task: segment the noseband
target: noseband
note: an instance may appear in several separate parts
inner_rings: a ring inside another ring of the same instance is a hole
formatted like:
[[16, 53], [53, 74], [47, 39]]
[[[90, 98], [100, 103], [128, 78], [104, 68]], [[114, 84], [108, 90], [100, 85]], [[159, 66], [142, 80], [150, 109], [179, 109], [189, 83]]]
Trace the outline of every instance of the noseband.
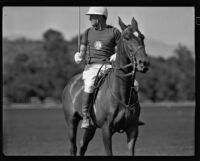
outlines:
[[114, 69], [118, 70], [122, 70], [128, 67], [132, 66], [133, 68], [133, 69], [130, 73], [124, 74], [120, 74], [120, 76], [127, 77], [135, 75], [136, 67], [137, 65], [136, 60], [136, 56], [135, 56], [139, 50], [143, 49], [145, 47], [143, 46], [138, 46], [138, 47], [134, 52], [129, 54], [126, 52], [127, 55], [131, 62], [131, 63], [128, 64], [120, 67], [114, 67]]
[[139, 102], [138, 103], [138, 99], [132, 104], [131, 105], [131, 100], [133, 92], [135, 91], [134, 87], [134, 83], [136, 70], [136, 65], [137, 67], [136, 60], [136, 54], [142, 49], [144, 49], [144, 46], [140, 46], [142, 45], [138, 46], [134, 52], [128, 53], [126, 50], [126, 54], [129, 59], [130, 59], [131, 63], [128, 64], [120, 67], [115, 67], [112, 65], [115, 70], [122, 70], [131, 66], [133, 67], [133, 69], [130, 73], [124, 74], [122, 74], [114, 73], [119, 76], [127, 77], [131, 76], [131, 86], [129, 95], [128, 104], [126, 104], [120, 100], [112, 90], [110, 87], [109, 83], [108, 85], [108, 89], [109, 87], [112, 96], [123, 106], [129, 111], [130, 111], [134, 110], [136, 106], [137, 106]]

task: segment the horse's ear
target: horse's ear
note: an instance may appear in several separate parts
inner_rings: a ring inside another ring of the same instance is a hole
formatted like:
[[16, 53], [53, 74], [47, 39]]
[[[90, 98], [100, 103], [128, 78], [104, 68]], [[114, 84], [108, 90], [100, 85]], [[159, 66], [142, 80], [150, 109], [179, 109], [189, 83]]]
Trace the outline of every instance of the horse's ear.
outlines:
[[122, 21], [120, 17], [118, 17], [119, 21], [119, 24], [122, 30], [123, 30], [128, 27], [122, 22]]
[[133, 16], [131, 23], [131, 25], [136, 29], [134, 30], [138, 30], [138, 24], [134, 17]]

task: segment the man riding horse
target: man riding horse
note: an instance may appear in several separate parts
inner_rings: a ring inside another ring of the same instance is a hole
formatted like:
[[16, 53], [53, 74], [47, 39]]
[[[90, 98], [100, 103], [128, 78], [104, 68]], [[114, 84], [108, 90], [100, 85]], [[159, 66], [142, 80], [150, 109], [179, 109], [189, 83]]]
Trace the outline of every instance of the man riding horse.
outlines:
[[[115, 61], [117, 52], [116, 46], [119, 40], [121, 35], [120, 31], [116, 28], [112, 26], [106, 24], [107, 16], [108, 18], [108, 13], [107, 8], [103, 7], [90, 7], [86, 15], [89, 15], [89, 19], [91, 22], [92, 27], [87, 29], [82, 36], [80, 48], [80, 52], [77, 52], [74, 57], [76, 63], [78, 64], [85, 59], [86, 65], [82, 75], [82, 78], [84, 82], [84, 91], [82, 97], [82, 109], [83, 119], [82, 123], [81, 128], [89, 128], [91, 125], [91, 121], [89, 111], [89, 106], [93, 96], [94, 88], [94, 82], [100, 69], [100, 75], [104, 73], [109, 69], [112, 68], [111, 62]], [[135, 79], [134, 86], [137, 92], [139, 84]]]

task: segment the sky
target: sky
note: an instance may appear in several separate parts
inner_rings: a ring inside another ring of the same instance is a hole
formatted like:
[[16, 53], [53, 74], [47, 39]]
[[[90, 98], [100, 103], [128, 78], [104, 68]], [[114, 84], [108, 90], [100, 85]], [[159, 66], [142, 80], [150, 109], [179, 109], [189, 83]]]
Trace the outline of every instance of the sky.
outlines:
[[[139, 29], [145, 36], [147, 38], [160, 41], [169, 44], [176, 44], [181, 43], [188, 46], [194, 45], [194, 21], [195, 11], [194, 7], [111, 7], [107, 7], [108, 11], [108, 16], [107, 23], [116, 27], [121, 30], [118, 24], [118, 15], [126, 25], [130, 23], [133, 16], [138, 22]], [[70, 40], [74, 36], [78, 35], [79, 31], [79, 27], [81, 34], [86, 28], [90, 27], [89, 17], [85, 14], [88, 10], [89, 7], [80, 7], [80, 13], [79, 11], [79, 7], [66, 7], [3, 7], [3, 37], [15, 37], [22, 36], [27, 37], [33, 39], [42, 39], [42, 34], [47, 30], [51, 28], [60, 31], [63, 35], [66, 40]]]

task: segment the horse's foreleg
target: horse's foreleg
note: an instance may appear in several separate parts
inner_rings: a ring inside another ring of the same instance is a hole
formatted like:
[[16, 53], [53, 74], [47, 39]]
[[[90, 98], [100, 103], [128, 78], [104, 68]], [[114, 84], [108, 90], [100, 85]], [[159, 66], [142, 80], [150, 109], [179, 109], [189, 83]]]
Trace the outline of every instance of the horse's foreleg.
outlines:
[[76, 117], [76, 116], [75, 114], [72, 118], [67, 120], [68, 130], [68, 136], [70, 143], [70, 155], [72, 155], [76, 156], [77, 150], [76, 140], [77, 130], [78, 124], [80, 120]]
[[113, 155], [112, 148], [112, 135], [110, 130], [109, 127], [104, 127], [102, 130], [103, 141], [105, 149], [107, 155], [112, 156]]
[[89, 143], [92, 139], [94, 136], [96, 129], [96, 127], [91, 127], [93, 128], [85, 129], [83, 137], [80, 143], [80, 148], [79, 155], [83, 156], [85, 153], [87, 149]]
[[130, 151], [130, 155], [134, 156], [135, 154], [135, 145], [138, 135], [138, 127], [136, 127], [131, 129], [130, 129], [126, 131], [127, 137], [127, 141], [128, 147]]

